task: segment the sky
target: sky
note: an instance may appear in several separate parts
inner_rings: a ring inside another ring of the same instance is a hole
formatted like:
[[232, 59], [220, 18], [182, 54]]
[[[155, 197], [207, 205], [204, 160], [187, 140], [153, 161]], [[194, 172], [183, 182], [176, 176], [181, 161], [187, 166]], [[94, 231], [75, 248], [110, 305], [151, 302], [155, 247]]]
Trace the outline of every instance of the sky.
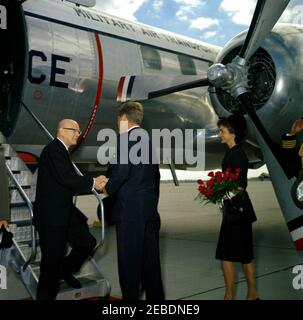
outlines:
[[[96, 8], [116, 16], [150, 25], [208, 43], [223, 47], [230, 39], [239, 33], [248, 28], [252, 17], [257, 0], [96, 0], [97, 4]], [[291, 0], [286, 11], [283, 15], [280, 22], [286, 22], [303, 24], [303, 0]]]

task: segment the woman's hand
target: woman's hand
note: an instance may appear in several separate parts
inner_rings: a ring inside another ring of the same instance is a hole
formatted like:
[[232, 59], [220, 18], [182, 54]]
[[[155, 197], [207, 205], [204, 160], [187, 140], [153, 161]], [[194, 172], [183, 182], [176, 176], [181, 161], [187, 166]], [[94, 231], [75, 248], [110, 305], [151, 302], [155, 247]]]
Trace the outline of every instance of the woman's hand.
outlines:
[[8, 222], [5, 220], [0, 220], [0, 229], [3, 225], [6, 229], [8, 226]]
[[291, 128], [290, 133], [291, 135], [295, 135], [299, 133], [299, 132], [303, 130], [303, 119], [301, 118], [299, 119], [297, 119], [293, 124]]

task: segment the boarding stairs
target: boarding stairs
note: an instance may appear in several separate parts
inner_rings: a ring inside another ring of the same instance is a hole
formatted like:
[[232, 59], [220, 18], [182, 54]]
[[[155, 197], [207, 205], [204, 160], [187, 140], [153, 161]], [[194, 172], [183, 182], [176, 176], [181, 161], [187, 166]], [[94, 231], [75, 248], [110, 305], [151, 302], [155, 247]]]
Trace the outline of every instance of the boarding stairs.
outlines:
[[[36, 188], [37, 172], [32, 172], [18, 155], [0, 131], [0, 143], [4, 147], [7, 171], [9, 176], [10, 202], [10, 222], [9, 229], [14, 235], [12, 248], [6, 252], [6, 259], [9, 266], [20, 275], [22, 281], [32, 298], [35, 300], [39, 276], [41, 253], [39, 245], [38, 235], [32, 223], [33, 211], [33, 205], [35, 198]], [[60, 284], [60, 289], [56, 299], [59, 300], [78, 300], [98, 298], [108, 298], [110, 291], [110, 284], [104, 277], [98, 265], [92, 256], [83, 266], [79, 273], [75, 275], [82, 285], [82, 288], [76, 289], [68, 287], [63, 280]], [[101, 239], [95, 249], [94, 253], [103, 246], [104, 238], [104, 219], [103, 204], [99, 195], [95, 192], [98, 201], [101, 208]]]

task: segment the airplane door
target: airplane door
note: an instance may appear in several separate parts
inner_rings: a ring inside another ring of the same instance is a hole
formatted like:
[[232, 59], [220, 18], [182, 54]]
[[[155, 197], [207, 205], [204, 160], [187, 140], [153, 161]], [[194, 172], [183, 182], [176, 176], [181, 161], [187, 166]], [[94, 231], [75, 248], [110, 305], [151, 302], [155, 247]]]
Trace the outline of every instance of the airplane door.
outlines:
[[[28, 51], [28, 77], [24, 92], [24, 102], [38, 117], [51, 133], [55, 135], [58, 121], [64, 118], [71, 118], [78, 121], [82, 129], [86, 127], [91, 116], [100, 83], [100, 57], [97, 45], [97, 41], [94, 33], [66, 25], [58, 21], [52, 21], [46, 17], [37, 17], [26, 13], [29, 46]], [[18, 122], [12, 141], [17, 144], [36, 144], [40, 150], [48, 141], [41, 131], [35, 129], [24, 135], [24, 129], [36, 126], [31, 118], [22, 109], [22, 122]]]

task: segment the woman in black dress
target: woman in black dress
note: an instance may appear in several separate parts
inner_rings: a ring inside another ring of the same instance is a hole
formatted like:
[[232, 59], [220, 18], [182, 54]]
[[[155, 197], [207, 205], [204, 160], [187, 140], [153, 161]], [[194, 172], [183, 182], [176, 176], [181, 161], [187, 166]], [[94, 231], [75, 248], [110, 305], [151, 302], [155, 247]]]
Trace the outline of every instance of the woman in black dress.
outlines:
[[[253, 261], [254, 255], [253, 251], [252, 228], [252, 223], [247, 221], [232, 225], [222, 222], [216, 253], [216, 259], [221, 259], [226, 288], [224, 300], [232, 300], [234, 295], [234, 281], [235, 273], [234, 262], [241, 262], [246, 277], [248, 289], [247, 295], [247, 299], [254, 300], [258, 298], [256, 287], [255, 269]], [[247, 188], [248, 159], [240, 143], [244, 137], [246, 129], [246, 125], [244, 117], [237, 115], [232, 115], [227, 118], [219, 119], [218, 124], [220, 135], [221, 143], [227, 144], [229, 148], [226, 152], [222, 164], [222, 170], [226, 171], [227, 168], [231, 168], [231, 172], [235, 173], [236, 167], [241, 169], [238, 179], [239, 185], [239, 189], [234, 191], [234, 194]]]

